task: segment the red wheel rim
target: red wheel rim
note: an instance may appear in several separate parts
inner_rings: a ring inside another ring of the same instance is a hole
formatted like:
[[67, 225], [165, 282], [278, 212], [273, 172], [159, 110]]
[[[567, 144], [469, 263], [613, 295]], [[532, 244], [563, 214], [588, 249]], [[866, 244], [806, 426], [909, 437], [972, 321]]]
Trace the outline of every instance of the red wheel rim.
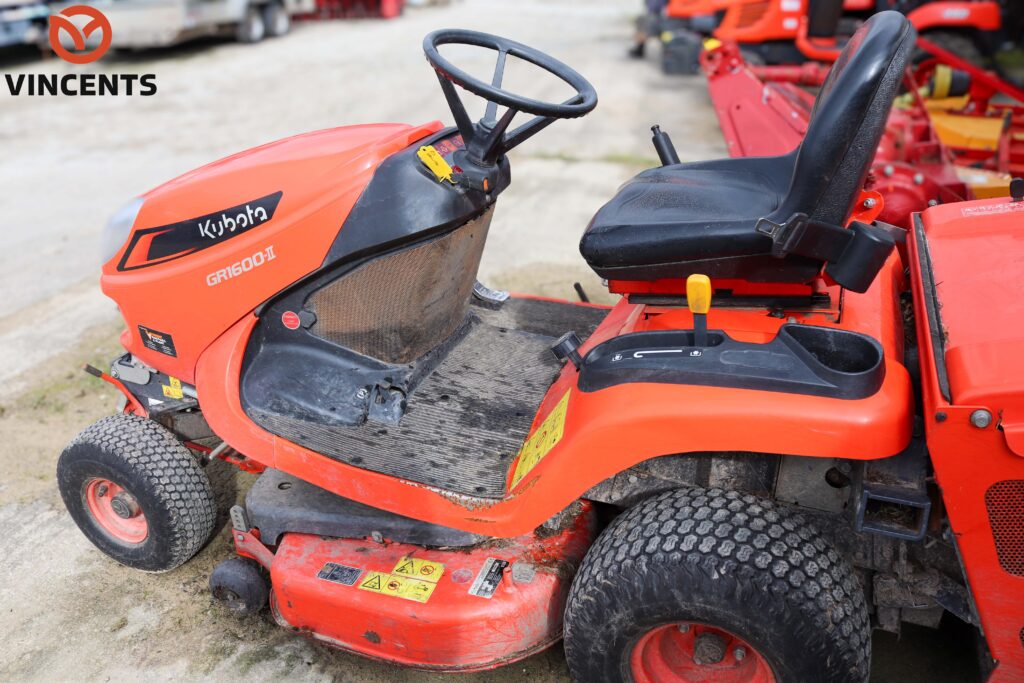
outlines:
[[646, 633], [637, 643], [631, 655], [631, 669], [634, 681], [640, 683], [773, 683], [775, 678], [766, 660], [746, 642], [725, 630], [698, 623], [678, 623], [661, 626]]
[[139, 544], [148, 537], [148, 523], [135, 498], [125, 489], [111, 480], [100, 478], [92, 478], [85, 483], [83, 495], [87, 507], [94, 520], [102, 529], [116, 540], [128, 544]]

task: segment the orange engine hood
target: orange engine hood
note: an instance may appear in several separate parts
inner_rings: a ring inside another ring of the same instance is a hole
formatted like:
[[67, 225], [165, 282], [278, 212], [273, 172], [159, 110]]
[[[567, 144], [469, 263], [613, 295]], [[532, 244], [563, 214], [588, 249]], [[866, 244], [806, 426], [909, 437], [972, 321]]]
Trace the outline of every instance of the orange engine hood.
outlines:
[[122, 341], [131, 352], [153, 367], [191, 382], [199, 354], [225, 330], [274, 294], [319, 268], [346, 218], [382, 160], [441, 128], [439, 121], [417, 127], [401, 124], [383, 124], [342, 127], [295, 136], [230, 156], [185, 174], [145, 194], [128, 238], [115, 256], [103, 266], [102, 290], [118, 303], [128, 329]]

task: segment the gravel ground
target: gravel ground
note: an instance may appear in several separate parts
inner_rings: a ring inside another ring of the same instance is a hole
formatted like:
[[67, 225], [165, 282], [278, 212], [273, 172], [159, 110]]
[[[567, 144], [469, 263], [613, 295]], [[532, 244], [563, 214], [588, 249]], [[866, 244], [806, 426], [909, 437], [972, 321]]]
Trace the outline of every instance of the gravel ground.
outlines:
[[[602, 100], [595, 112], [582, 120], [557, 123], [513, 153], [514, 182], [499, 204], [482, 268], [481, 278], [492, 285], [551, 295], [572, 296], [572, 281], [580, 280], [592, 295], [601, 289], [576, 252], [579, 235], [594, 211], [633, 173], [656, 162], [647, 127], [656, 121], [673, 135], [684, 161], [724, 155], [724, 148], [701, 78], [664, 78], [654, 65], [625, 59], [636, 2], [628, 0], [593, 2], [479, 0], [411, 11], [395, 22], [332, 22], [296, 26], [292, 35], [255, 46], [208, 42], [81, 67], [0, 56], [4, 73], [83, 71], [157, 74], [159, 93], [151, 98], [4, 98], [0, 111], [0, 187], [5, 188], [0, 227], [0, 348], [0, 462], [5, 470], [0, 486], [0, 626], [0, 680], [234, 680], [433, 681], [453, 678], [402, 670], [332, 651], [275, 627], [267, 615], [240, 620], [212, 602], [205, 585], [212, 566], [233, 552], [223, 530], [189, 565], [166, 575], [145, 575], [115, 565], [90, 546], [64, 512], [54, 482], [54, 465], [60, 449], [79, 429], [111, 410], [115, 396], [76, 369], [84, 360], [103, 366], [117, 351], [118, 322], [114, 306], [98, 291], [98, 236], [106, 217], [131, 196], [212, 159], [286, 135], [343, 124], [396, 120], [414, 123], [449, 116], [435, 79], [420, 55], [420, 39], [433, 28], [456, 26], [497, 32], [553, 53], [592, 80]], [[504, 670], [457, 677], [463, 681], [568, 681], [560, 647]], [[942, 674], [964, 680], [956, 660], [926, 658], [898, 673], [901, 680], [939, 680]], [[224, 471], [216, 472], [224, 504], [243, 493], [250, 478]]]

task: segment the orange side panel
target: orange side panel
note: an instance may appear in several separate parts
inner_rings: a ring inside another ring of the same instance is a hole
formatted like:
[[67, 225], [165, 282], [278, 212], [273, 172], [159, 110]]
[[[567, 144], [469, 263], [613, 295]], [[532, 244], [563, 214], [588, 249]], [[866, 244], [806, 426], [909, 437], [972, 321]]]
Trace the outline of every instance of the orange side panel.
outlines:
[[721, 9], [730, 4], [730, 0], [669, 0], [665, 9], [665, 16], [672, 18], [684, 19], [702, 15], [709, 15], [714, 14]]
[[[256, 319], [250, 316], [236, 324], [202, 356], [196, 377], [205, 415], [214, 431], [244, 455], [354, 500], [438, 524], [492, 536], [511, 537], [527, 533], [601, 481], [644, 460], [668, 454], [716, 451], [744, 451], [861, 459], [885, 458], [902, 450], [910, 440], [912, 399], [909, 377], [899, 360], [902, 356], [902, 332], [897, 301], [902, 269], [895, 254], [867, 294], [845, 294], [842, 321], [835, 320], [834, 312], [793, 313], [798, 321], [860, 331], [879, 340], [886, 354], [887, 374], [876, 395], [855, 401], [771, 392], [686, 385], [636, 383], [588, 393], [578, 390], [576, 369], [567, 365], [548, 392], [533, 423], [535, 429], [565, 394], [570, 393], [563, 437], [504, 500], [491, 500], [460, 496], [344, 464], [269, 434], [248, 419], [238, 398], [239, 375], [245, 347]], [[620, 302], [580, 351], [620, 334], [651, 329], [689, 329], [693, 323], [688, 311], [656, 309]], [[785, 321], [761, 311], [711, 310], [708, 326], [724, 330], [739, 341], [770, 342]]]
[[807, 0], [738, 0], [730, 3], [723, 19], [714, 36], [720, 40], [747, 43], [757, 43], [775, 40], [792, 40], [796, 35], [801, 18], [806, 14]]
[[952, 401], [956, 404], [983, 405], [999, 418], [1005, 433], [1024, 431], [1024, 301], [1016, 284], [1024, 281], [1024, 203], [1003, 197], [983, 201], [935, 206], [924, 213], [922, 219], [926, 234], [945, 335], [945, 355]]
[[[922, 248], [915, 232], [909, 236], [912, 285], [919, 341], [926, 430], [928, 446], [951, 526], [955, 534], [967, 577], [990, 650], [998, 664], [990, 682], [1024, 681], [1024, 649], [1021, 645], [1021, 635], [1024, 631], [1024, 563], [1020, 559], [1024, 544], [997, 551], [986, 496], [998, 482], [1024, 481], [1024, 459], [1011, 451], [1003, 434], [994, 424], [983, 430], [970, 425], [971, 413], [986, 406], [956, 401], [953, 405], [943, 397], [940, 387], [935, 345], [930, 334], [921, 269], [918, 265]], [[924, 213], [927, 224], [938, 233], [943, 232], [942, 222], [955, 219], [952, 213], [991, 204], [983, 201], [935, 207]], [[994, 498], [990, 501], [995, 512], [1016, 520], [1016, 529], [1010, 529], [1010, 537], [1020, 539], [1022, 495], [1015, 500]], [[1001, 327], [1019, 322], [1006, 315], [995, 315], [979, 323], [978, 335], [999, 335]], [[986, 217], [973, 219], [980, 243], [985, 241]], [[974, 268], [979, 271], [987, 269], [990, 258], [999, 258], [997, 249], [990, 249], [984, 262], [974, 261]], [[942, 288], [948, 292], [956, 282], [950, 281]], [[966, 246], [966, 239], [958, 241], [957, 248]], [[1007, 278], [1003, 286], [1016, 281]], [[944, 321], [946, 312], [944, 308], [940, 314]], [[960, 315], [950, 311], [954, 320]], [[939, 280], [947, 276], [939, 271]]]

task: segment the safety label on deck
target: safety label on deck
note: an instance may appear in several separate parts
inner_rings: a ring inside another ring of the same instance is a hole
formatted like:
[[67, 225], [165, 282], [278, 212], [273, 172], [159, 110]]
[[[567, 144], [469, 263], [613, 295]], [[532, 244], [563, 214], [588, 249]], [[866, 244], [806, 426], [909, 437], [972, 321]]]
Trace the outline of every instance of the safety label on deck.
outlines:
[[358, 588], [380, 594], [393, 596], [423, 603], [427, 602], [436, 587], [437, 583], [381, 572], [369, 571], [361, 581]]
[[516, 487], [525, 476], [556, 446], [563, 436], [565, 422], [570, 392], [568, 390], [548, 415], [527, 440], [519, 451], [517, 462], [510, 484], [510, 490]]
[[398, 560], [390, 573], [371, 571], [358, 583], [360, 589], [382, 594], [389, 595], [425, 603], [430, 597], [444, 573], [445, 565], [438, 562], [412, 557], [404, 556]]
[[438, 562], [431, 561], [412, 557], [402, 557], [396, 564], [392, 572], [392, 574], [420, 579], [433, 582], [437, 582], [444, 573], [444, 565]]
[[481, 568], [469, 590], [470, 594], [480, 597], [490, 599], [493, 595], [501, 581], [504, 570], [509, 564], [508, 561], [496, 558], [487, 558]]
[[362, 571], [361, 569], [353, 567], [327, 562], [318, 574], [318, 578], [349, 586], [354, 585]]

